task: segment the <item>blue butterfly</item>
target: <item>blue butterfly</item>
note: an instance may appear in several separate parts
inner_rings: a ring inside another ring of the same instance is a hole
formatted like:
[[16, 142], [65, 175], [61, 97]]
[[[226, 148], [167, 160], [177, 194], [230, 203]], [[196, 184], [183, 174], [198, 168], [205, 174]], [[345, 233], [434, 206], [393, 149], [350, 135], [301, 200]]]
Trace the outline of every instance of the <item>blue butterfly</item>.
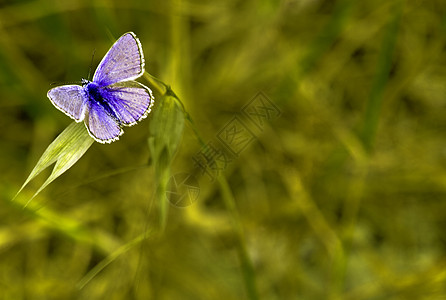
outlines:
[[122, 126], [132, 126], [147, 116], [154, 102], [154, 98], [150, 89], [142, 84], [133, 80], [143, 75], [145, 65], [141, 43], [132, 31], [121, 36], [114, 44], [103, 58], [96, 70], [92, 82], [83, 78], [80, 85], [64, 85], [49, 90], [47, 95], [55, 107], [63, 112], [77, 122], [84, 121], [90, 136], [100, 143], [110, 143], [119, 139], [123, 132]]

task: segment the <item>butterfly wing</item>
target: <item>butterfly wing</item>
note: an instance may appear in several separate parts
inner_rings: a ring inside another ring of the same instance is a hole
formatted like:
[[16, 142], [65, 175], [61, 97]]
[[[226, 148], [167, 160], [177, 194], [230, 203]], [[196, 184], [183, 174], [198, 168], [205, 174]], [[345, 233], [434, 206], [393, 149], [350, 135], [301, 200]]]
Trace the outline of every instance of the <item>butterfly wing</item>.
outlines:
[[47, 95], [55, 107], [60, 110], [73, 119], [77, 122], [80, 122], [84, 118], [85, 112], [85, 104], [88, 99], [88, 97], [83, 87], [78, 85], [64, 85], [52, 89], [48, 91]]
[[120, 126], [118, 120], [113, 116], [108, 113], [103, 106], [98, 103], [94, 101], [88, 101], [87, 104], [88, 109], [86, 110], [85, 119], [85, 124], [87, 128], [89, 133], [97, 142], [104, 143], [110, 143], [119, 139], [119, 136], [123, 134], [123, 131]]
[[133, 81], [126, 81], [115, 84], [103, 88], [101, 93], [116, 114], [119, 120], [123, 125], [132, 126], [147, 116], [154, 102], [154, 98], [150, 89], [139, 82]]
[[109, 50], [100, 63], [94, 74], [93, 81], [97, 83], [101, 86], [105, 86], [122, 81], [135, 79], [141, 76], [144, 72], [144, 59], [141, 45], [138, 39], [133, 32], [128, 32], [120, 37]]

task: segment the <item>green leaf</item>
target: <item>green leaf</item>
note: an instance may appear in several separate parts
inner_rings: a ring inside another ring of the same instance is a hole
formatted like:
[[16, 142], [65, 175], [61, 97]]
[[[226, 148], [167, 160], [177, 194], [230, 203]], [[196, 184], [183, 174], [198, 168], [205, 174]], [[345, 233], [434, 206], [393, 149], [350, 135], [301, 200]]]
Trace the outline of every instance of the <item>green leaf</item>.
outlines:
[[70, 168], [73, 164], [77, 162], [88, 149], [94, 141], [89, 135], [83, 123], [79, 123], [73, 122], [53, 141], [43, 154], [30, 174], [14, 198], [14, 200], [28, 183], [50, 165], [56, 162], [51, 174], [32, 197], [28, 201], [26, 205], [46, 187], [54, 180]]

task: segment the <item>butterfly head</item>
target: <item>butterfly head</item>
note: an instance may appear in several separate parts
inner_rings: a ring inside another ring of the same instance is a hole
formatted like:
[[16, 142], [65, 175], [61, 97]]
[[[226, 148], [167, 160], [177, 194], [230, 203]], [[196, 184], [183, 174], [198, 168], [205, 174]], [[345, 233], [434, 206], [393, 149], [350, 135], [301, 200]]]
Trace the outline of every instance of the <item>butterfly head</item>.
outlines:
[[86, 79], [82, 78], [81, 80], [81, 84], [83, 87], [89, 84], [91, 81], [90, 81]]

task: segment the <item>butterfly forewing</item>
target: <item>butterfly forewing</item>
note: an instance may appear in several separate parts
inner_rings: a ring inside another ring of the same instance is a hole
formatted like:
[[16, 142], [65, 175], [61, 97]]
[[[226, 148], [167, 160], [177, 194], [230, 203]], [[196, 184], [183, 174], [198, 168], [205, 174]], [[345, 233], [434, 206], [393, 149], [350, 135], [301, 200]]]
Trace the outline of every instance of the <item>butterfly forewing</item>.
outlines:
[[135, 79], [141, 76], [144, 71], [144, 59], [141, 45], [137, 37], [133, 33], [129, 32], [120, 37], [110, 49], [104, 57], [97, 68], [93, 78], [93, 81], [103, 86], [105, 86], [122, 81]]
[[66, 85], [58, 87], [49, 90], [47, 96], [56, 107], [57, 108], [75, 120], [75, 121], [80, 122], [84, 117], [84, 112], [85, 104], [88, 100], [88, 96], [85, 91], [83, 87], [78, 85]]

